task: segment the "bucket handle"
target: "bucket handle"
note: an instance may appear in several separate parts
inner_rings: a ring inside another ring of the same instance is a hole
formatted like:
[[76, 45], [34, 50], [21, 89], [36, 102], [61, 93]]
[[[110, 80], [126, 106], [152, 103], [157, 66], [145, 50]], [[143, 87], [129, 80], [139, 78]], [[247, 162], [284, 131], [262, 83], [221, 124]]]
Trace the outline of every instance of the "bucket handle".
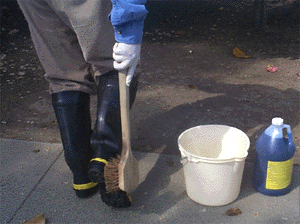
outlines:
[[188, 157], [183, 157], [183, 159], [182, 157], [180, 161], [183, 166], [185, 166], [185, 165], [188, 161]]

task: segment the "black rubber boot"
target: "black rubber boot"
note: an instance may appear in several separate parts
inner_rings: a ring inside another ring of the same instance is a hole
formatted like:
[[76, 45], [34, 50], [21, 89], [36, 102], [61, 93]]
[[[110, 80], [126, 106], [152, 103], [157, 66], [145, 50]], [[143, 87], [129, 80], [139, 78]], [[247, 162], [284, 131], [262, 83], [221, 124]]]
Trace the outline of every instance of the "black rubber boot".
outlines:
[[[91, 145], [93, 149], [93, 158], [89, 165], [89, 175], [92, 181], [100, 184], [104, 184], [104, 177], [103, 172], [105, 164], [113, 157], [121, 154], [122, 144], [121, 122], [120, 111], [119, 89], [118, 76], [118, 71], [111, 71], [99, 77], [98, 84], [98, 90], [97, 94], [98, 98], [96, 123], [91, 137]], [[127, 207], [131, 205], [130, 200], [126, 192], [120, 191], [116, 193], [109, 194], [105, 193], [105, 189], [100, 190], [102, 200], [107, 204], [114, 207]], [[137, 90], [138, 81], [138, 77], [134, 77], [131, 83], [129, 91], [130, 91], [130, 109], [134, 102]]]
[[98, 191], [98, 184], [91, 181], [88, 175], [88, 164], [92, 157], [92, 150], [90, 146], [91, 127], [90, 106], [90, 95], [86, 93], [75, 91], [66, 91], [52, 94], [52, 103], [58, 123], [60, 130], [62, 142], [64, 150], [64, 154], [66, 162], [73, 174], [73, 187], [78, 197], [83, 198], [90, 197]]
[[[91, 145], [93, 149], [93, 158], [89, 166], [90, 167], [89, 174], [92, 181], [99, 182], [104, 182], [103, 172], [103, 168], [106, 162], [111, 158], [121, 154], [122, 144], [121, 122], [120, 111], [119, 90], [118, 75], [118, 71], [111, 71], [99, 77], [98, 84], [99, 82], [97, 96], [98, 96], [97, 111], [95, 126], [91, 138]], [[131, 83], [130, 88], [130, 109], [134, 102], [137, 90], [138, 81], [136, 76], [134, 77]]]

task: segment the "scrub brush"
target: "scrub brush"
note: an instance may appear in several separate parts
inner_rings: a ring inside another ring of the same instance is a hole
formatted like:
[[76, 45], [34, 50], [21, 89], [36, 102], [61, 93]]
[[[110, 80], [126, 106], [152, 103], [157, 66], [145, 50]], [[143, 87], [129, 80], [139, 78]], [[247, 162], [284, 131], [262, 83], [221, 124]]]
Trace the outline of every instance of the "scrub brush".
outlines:
[[126, 84], [126, 71], [119, 71], [118, 77], [119, 79], [120, 105], [121, 122], [122, 138], [122, 151], [121, 156], [117, 156], [117, 158], [113, 158], [105, 165], [104, 170], [104, 176], [106, 187], [107, 192], [115, 192], [121, 189], [126, 192], [130, 192], [136, 188], [139, 182], [139, 176], [138, 161], [133, 155], [131, 150], [130, 137], [130, 130], [129, 107], [129, 88]]

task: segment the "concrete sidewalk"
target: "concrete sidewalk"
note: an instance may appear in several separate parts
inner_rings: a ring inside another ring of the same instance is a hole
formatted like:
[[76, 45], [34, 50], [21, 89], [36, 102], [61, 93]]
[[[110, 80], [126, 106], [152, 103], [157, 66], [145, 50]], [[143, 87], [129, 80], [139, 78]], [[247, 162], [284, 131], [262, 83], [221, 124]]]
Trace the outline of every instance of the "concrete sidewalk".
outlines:
[[[201, 205], [194, 202], [188, 197], [185, 191], [184, 178], [179, 156], [174, 156], [162, 154], [140, 153], [134, 153], [140, 161], [140, 168], [141, 182], [138, 188], [131, 195], [133, 199], [133, 206], [127, 209], [113, 209], [102, 203], [99, 195], [86, 199], [78, 199], [72, 189], [72, 181], [71, 174], [63, 158], [62, 148], [60, 144], [53, 144], [4, 139], [0, 139], [1, 157], [1, 223], [21, 223], [32, 218], [40, 213], [44, 213], [47, 223], [236, 223], [286, 223], [299, 224], [299, 203], [300, 167], [294, 166], [293, 177], [293, 189], [289, 194], [278, 197], [269, 197], [256, 192], [251, 185], [253, 164], [246, 163], [240, 194], [237, 200], [229, 205], [218, 207], [210, 207]], [[238, 216], [226, 216], [224, 212], [233, 207], [238, 207], [243, 213]]]

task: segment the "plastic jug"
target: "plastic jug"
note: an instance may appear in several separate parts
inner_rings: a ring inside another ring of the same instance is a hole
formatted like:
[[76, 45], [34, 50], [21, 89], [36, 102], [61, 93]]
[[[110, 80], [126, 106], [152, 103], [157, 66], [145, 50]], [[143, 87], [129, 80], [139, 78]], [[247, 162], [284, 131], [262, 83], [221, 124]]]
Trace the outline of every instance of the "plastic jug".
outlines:
[[[291, 189], [291, 183], [293, 166], [293, 162], [295, 151], [295, 146], [292, 140], [292, 134], [291, 129], [289, 125], [283, 123], [283, 119], [278, 117], [272, 119], [272, 125], [267, 128], [259, 137], [256, 142], [256, 156], [254, 166], [253, 181], [253, 185], [255, 189], [263, 194], [267, 195], [276, 196], [287, 194]], [[283, 137], [283, 129], [287, 129], [288, 138]]]

